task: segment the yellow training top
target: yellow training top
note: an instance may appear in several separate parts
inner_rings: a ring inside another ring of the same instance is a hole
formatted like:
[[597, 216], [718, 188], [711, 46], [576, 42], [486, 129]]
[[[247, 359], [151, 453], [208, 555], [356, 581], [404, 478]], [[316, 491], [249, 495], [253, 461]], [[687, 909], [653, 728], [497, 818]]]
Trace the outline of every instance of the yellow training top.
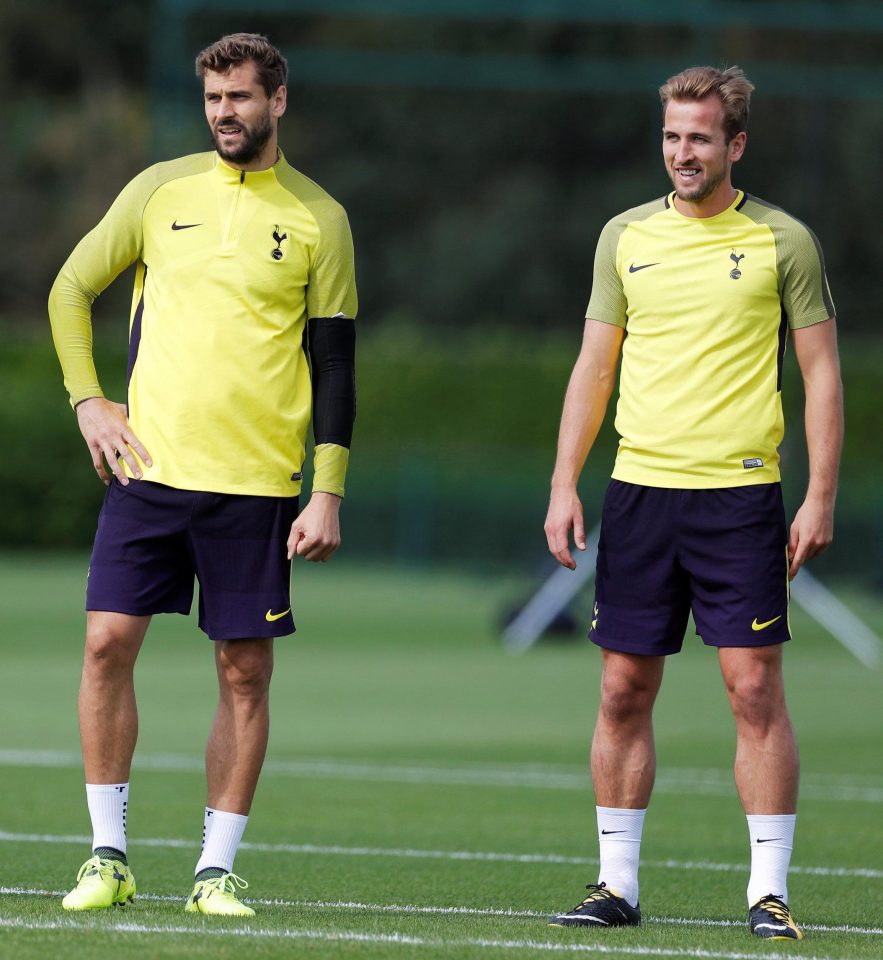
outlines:
[[[302, 340], [308, 318], [355, 317], [357, 306], [351, 233], [344, 209], [316, 184], [289, 166], [282, 155], [271, 169], [255, 172], [233, 169], [212, 151], [154, 165], [127, 184], [102, 221], [77, 245], [51, 289], [49, 308], [54, 338], [72, 403], [102, 395], [92, 357], [91, 303], [125, 267], [137, 263], [130, 326], [128, 402], [130, 425], [153, 458], [153, 466], [143, 468], [144, 478], [181, 489], [266, 496], [292, 496], [299, 493], [311, 404], [311, 379]], [[333, 443], [316, 447], [313, 490], [343, 495], [348, 450]]]
[[621, 436], [613, 478], [641, 485], [676, 488], [720, 488], [779, 481], [778, 447], [783, 435], [781, 380], [787, 329], [809, 326], [835, 316], [820, 247], [810, 229], [784, 211], [740, 192], [730, 208], [716, 216], [704, 219], [683, 217], [674, 207], [673, 194], [628, 211], [610, 221], [602, 231], [596, 251], [593, 287], [586, 317], [625, 328], [615, 427]]

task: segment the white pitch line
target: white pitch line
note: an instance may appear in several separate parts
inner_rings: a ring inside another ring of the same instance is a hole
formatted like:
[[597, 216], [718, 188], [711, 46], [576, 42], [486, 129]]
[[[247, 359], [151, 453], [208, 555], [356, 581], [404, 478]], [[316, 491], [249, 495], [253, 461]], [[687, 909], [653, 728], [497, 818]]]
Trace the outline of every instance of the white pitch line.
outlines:
[[[793, 960], [793, 953], [772, 950], [752, 953], [710, 950], [699, 948], [674, 949], [670, 948], [614, 946], [610, 945], [528, 940], [495, 940], [479, 938], [464, 938], [447, 940], [418, 937], [399, 933], [381, 934], [352, 931], [301, 930], [242, 927], [221, 929], [208, 927], [147, 925], [134, 923], [84, 924], [74, 920], [30, 921], [18, 918], [0, 918], [0, 926], [8, 929], [76, 931], [105, 933], [111, 931], [122, 934], [131, 934], [233, 937], [328, 942], [355, 942], [456, 949], [471, 947], [490, 949], [529, 950], [544, 952], [652, 957], [697, 958], [701, 960]], [[801, 955], [801, 960], [849, 960], [849, 958], [814, 955]]]
[[[479, 862], [497, 862], [595, 866], [599, 863], [598, 858], [576, 857], [551, 854], [522, 854], [499, 852], [429, 850], [407, 848], [327, 846], [311, 844], [274, 844], [243, 841], [237, 849], [268, 853], [280, 853], [300, 855], [384, 857]], [[675, 870], [748, 873], [748, 864], [717, 863], [701, 861], [642, 860], [643, 867]], [[866, 868], [804, 867], [791, 865], [789, 873], [795, 874], [831, 877], [859, 877], [867, 879], [883, 879], [883, 870]], [[22, 842], [89, 845], [93, 839], [85, 835], [18, 834], [0, 831], [0, 842]], [[171, 838], [136, 838], [129, 841], [133, 846], [198, 849], [198, 842]]]
[[[291, 900], [282, 898], [262, 898], [248, 897], [243, 899], [250, 904], [262, 906], [317, 909], [348, 910], [414, 915], [446, 915], [481, 916], [532, 919], [543, 919], [550, 916], [551, 911], [522, 910], [457, 906], [367, 903], [358, 901]], [[642, 919], [645, 925], [662, 924], [701, 927], [745, 927], [745, 921], [692, 918], [681, 918], [646, 915]], [[802, 929], [814, 932], [847, 933], [875, 936], [883, 935], [883, 928], [871, 928], [846, 925], [835, 926], [801, 923]], [[14, 887], [0, 887], [0, 895], [62, 897], [69, 891]], [[138, 892], [136, 899], [157, 902], [185, 903], [186, 896], [161, 895]]]
[[[590, 787], [588, 773], [559, 765], [515, 765], [508, 767], [481, 764], [452, 767], [436, 767], [413, 764], [370, 763], [332, 759], [283, 760], [270, 758], [266, 761], [262, 771], [264, 776], [287, 776], [308, 779], [328, 779], [411, 784], [588, 791]], [[810, 774], [801, 778], [801, 800], [883, 803], [883, 783], [879, 776]], [[731, 796], [735, 789], [731, 770], [714, 768], [664, 768], [658, 771], [654, 788], [657, 793], [673, 795], [694, 795]], [[80, 769], [82, 761], [80, 754], [70, 751], [33, 751], [8, 749], [0, 751], [0, 766]], [[166, 772], [198, 772], [204, 770], [204, 760], [200, 755], [162, 754], [135, 755], [133, 766], [138, 769]]]

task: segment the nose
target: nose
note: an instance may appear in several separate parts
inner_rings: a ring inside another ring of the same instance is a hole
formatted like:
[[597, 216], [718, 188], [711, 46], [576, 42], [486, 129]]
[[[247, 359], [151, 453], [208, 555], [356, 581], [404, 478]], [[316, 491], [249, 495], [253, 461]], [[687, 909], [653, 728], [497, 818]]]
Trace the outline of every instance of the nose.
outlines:
[[693, 153], [692, 148], [688, 141], [682, 140], [679, 145], [674, 158], [675, 164], [684, 164], [693, 158]]
[[217, 114], [219, 118], [222, 118], [230, 116], [234, 113], [232, 99], [222, 93], [220, 100], [217, 103]]

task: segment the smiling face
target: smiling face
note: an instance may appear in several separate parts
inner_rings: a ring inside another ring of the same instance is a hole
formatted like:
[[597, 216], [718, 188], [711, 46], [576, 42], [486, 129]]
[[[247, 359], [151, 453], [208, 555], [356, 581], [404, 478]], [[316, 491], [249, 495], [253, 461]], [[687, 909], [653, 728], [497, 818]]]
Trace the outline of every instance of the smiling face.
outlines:
[[253, 170], [267, 169], [276, 162], [278, 118], [286, 111], [286, 87], [281, 87], [269, 97], [258, 79], [254, 63], [246, 62], [231, 68], [224, 73], [206, 71], [204, 78], [205, 111], [216, 150], [229, 164], [240, 169]]
[[666, 107], [663, 129], [663, 154], [667, 172], [672, 181], [676, 197], [676, 207], [689, 216], [706, 217], [722, 212], [736, 196], [731, 181], [731, 167], [744, 153], [746, 138], [745, 132], [737, 133], [728, 143], [724, 127], [724, 109], [717, 96], [710, 96], [700, 100], [671, 100]]

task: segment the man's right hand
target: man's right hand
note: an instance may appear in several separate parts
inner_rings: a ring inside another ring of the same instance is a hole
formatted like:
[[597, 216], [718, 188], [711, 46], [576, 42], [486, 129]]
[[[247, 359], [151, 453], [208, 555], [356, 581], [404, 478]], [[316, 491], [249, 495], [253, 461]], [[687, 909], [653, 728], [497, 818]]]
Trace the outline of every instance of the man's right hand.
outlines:
[[123, 485], [127, 485], [130, 479], [117, 461], [120, 456], [127, 463], [135, 479], [141, 479], [142, 471], [135, 454], [147, 467], [152, 465], [151, 457], [130, 428], [127, 418], [125, 405], [113, 402], [104, 398], [96, 397], [79, 402], [75, 409], [80, 429], [89, 449], [96, 472], [106, 486], [111, 482], [105, 461], [111, 472]]
[[582, 505], [575, 489], [569, 486], [563, 487], [553, 486], [546, 521], [544, 527], [550, 552], [560, 564], [572, 570], [577, 568], [570, 550], [569, 535], [572, 529], [576, 547], [583, 551], [587, 548]]

